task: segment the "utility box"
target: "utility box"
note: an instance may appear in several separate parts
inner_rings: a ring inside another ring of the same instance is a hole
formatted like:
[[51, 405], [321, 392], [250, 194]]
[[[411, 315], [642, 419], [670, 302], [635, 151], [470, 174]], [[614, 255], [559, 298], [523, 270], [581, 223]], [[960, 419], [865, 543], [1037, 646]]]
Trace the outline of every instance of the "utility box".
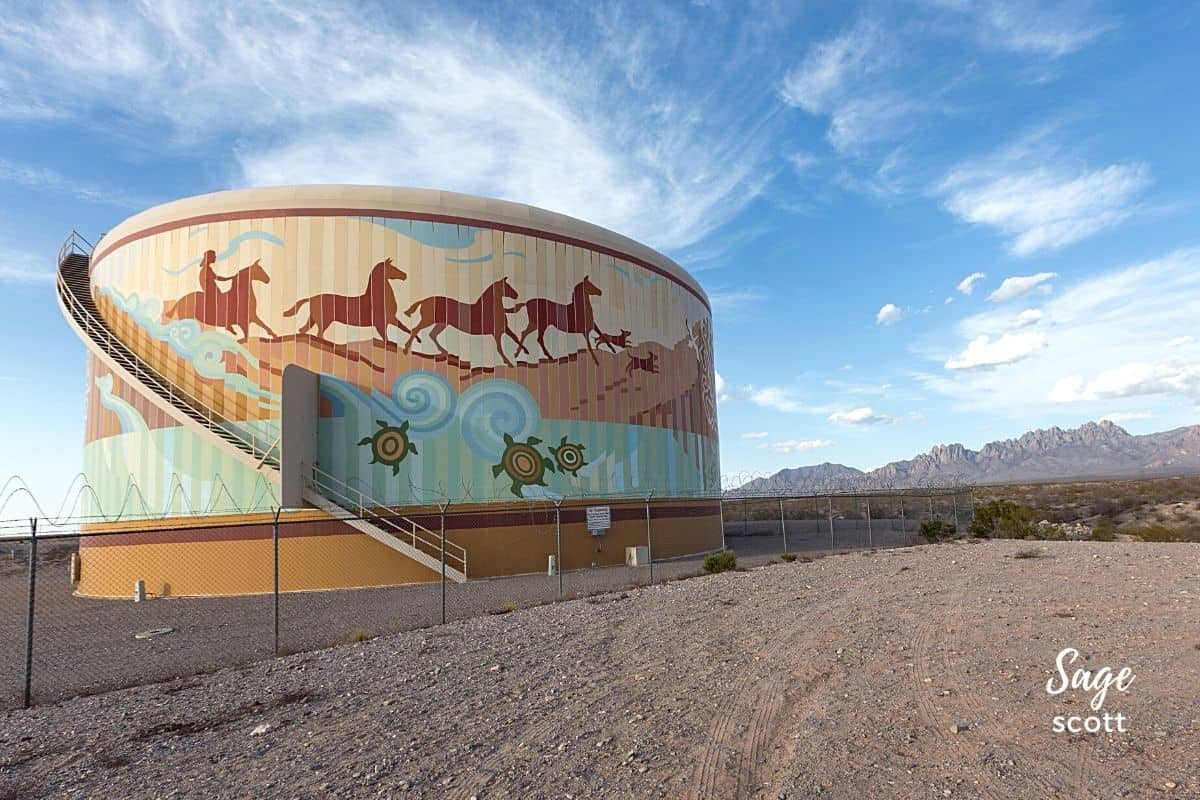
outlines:
[[555, 576], [558, 572], [558, 567], [556, 557], [553, 553], [548, 556], [548, 576]]
[[647, 546], [627, 546], [625, 549], [625, 561], [627, 566], [634, 567], [645, 566], [649, 564], [649, 550]]

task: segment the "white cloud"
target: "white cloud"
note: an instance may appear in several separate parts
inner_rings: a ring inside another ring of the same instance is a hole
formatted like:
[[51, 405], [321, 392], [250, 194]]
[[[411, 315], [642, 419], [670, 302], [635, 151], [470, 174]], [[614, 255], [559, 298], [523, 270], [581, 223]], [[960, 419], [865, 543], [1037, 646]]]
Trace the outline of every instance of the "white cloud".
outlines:
[[894, 422], [893, 418], [884, 414], [878, 414], [870, 407], [861, 407], [843, 412], [835, 412], [828, 417], [829, 421], [839, 424], [850, 425], [872, 425], [880, 423], [889, 423]]
[[[988, 338], [984, 355], [991, 355], [1005, 336], [1044, 336], [1045, 348], [1038, 357], [1021, 360], [1018, 366], [997, 365], [991, 369], [954, 369], [912, 373], [912, 377], [927, 390], [954, 399], [958, 410], [976, 413], [1046, 413], [1048, 392], [1056, 401], [1086, 403], [1079, 411], [1093, 417], [1111, 409], [1108, 398], [1152, 389], [1161, 390], [1162, 407], [1153, 409], [1161, 418], [1173, 409], [1182, 415], [1192, 412], [1196, 405], [1189, 376], [1200, 368], [1200, 356], [1190, 348], [1168, 347], [1168, 343], [1193, 331], [1200, 316], [1200, 248], [1176, 251], [1157, 259], [1094, 275], [1086, 280], [1060, 285], [1054, 296], [1041, 303], [1042, 319], [1033, 327], [1013, 333], [1013, 311], [1001, 305], [959, 320], [948, 330], [936, 331], [913, 345], [917, 353], [944, 367], [948, 359], [960, 366], [969, 364], [967, 348], [982, 335]], [[1139, 374], [1125, 367], [1099, 381], [1099, 375], [1119, 365], [1143, 364]], [[1037, 339], [1024, 339], [1026, 345], [1032, 347]], [[1004, 359], [980, 358], [984, 362]]]
[[1118, 367], [1104, 370], [1088, 381], [1077, 375], [1065, 377], [1056, 383], [1049, 394], [1049, 399], [1054, 402], [1063, 403], [1162, 394], [1180, 394], [1200, 401], [1200, 365], [1182, 362], [1150, 363], [1143, 361], [1134, 361]]
[[876, 325], [890, 325], [896, 323], [902, 318], [903, 314], [902, 310], [891, 302], [881, 307], [877, 313], [876, 320]]
[[760, 446], [780, 454], [787, 454], [835, 446], [835, 442], [829, 440], [817, 439], [811, 440], [786, 440], [768, 443]]
[[132, 196], [112, 186], [99, 186], [67, 177], [56, 171], [49, 168], [20, 164], [0, 158], [0, 181], [11, 183], [27, 188], [61, 193], [89, 202], [125, 208], [142, 208], [155, 203], [149, 199]]
[[854, 79], [881, 70], [888, 60], [883, 32], [874, 22], [864, 19], [849, 29], [827, 41], [819, 43], [810, 48], [803, 62], [785, 76], [781, 90], [782, 99], [790, 105], [801, 108], [811, 114], [825, 114], [841, 102]]
[[[635, 6], [625, 15], [585, 10], [586, 19], [563, 20], [563, 12], [466, 17], [446, 8], [434, 14], [388, 14], [376, 6], [304, 6], [215, 0], [207, 3], [34, 5], [28, 14], [0, 19], [0, 87], [22, 85], [31, 103], [108, 121], [115, 111], [132, 129], [154, 130], [163, 147], [234, 143], [233, 182], [255, 185], [301, 182], [377, 183], [435, 187], [527, 202], [598, 223], [662, 249], [692, 244], [731, 219], [760, 193], [767, 179], [767, 148], [778, 124], [766, 112], [774, 98], [766, 85], [755, 95], [738, 84], [739, 103], [710, 89], [684, 86], [666, 65], [698, 51], [675, 11]], [[586, 49], [566, 40], [586, 24], [593, 34]], [[69, 58], [61, 57], [63, 42], [88, 42]]]
[[769, 432], [748, 432], [741, 434], [740, 438], [748, 440], [764, 439], [769, 436]]
[[38, 257], [28, 253], [0, 248], [0, 283], [50, 283], [56, 280], [56, 274], [52, 258]]
[[1154, 416], [1152, 413], [1143, 411], [1136, 411], [1132, 412], [1112, 412], [1102, 415], [1099, 419], [1111, 421], [1115, 423], [1148, 419]]
[[1058, 273], [1050, 272], [1042, 272], [1034, 275], [1024, 276], [1014, 276], [1005, 278], [999, 287], [989, 295], [988, 300], [992, 302], [1003, 302], [1024, 296], [1036, 291], [1048, 294], [1052, 291], [1052, 287], [1047, 282], [1058, 277]]
[[1059, 159], [1052, 144], [1045, 141], [1046, 132], [1040, 132], [993, 156], [963, 163], [951, 171], [935, 190], [947, 210], [965, 222], [995, 228], [1009, 237], [1008, 250], [1021, 257], [1067, 246], [1127, 220], [1137, 209], [1136, 197], [1151, 182], [1147, 165], [1139, 163], [1113, 164], [1096, 169], [1079, 168], [1065, 158]]
[[1002, 335], [993, 341], [987, 334], [981, 334], [970, 342], [963, 351], [946, 361], [944, 365], [947, 370], [964, 370], [987, 369], [1016, 362], [1029, 357], [1046, 346], [1046, 340], [1042, 335], [1034, 333], [1014, 333]]
[[707, 293], [709, 298], [712, 310], [714, 315], [732, 316], [737, 314], [749, 306], [763, 299], [765, 295], [762, 291], [755, 289], [741, 289], [739, 290], [712, 290]]
[[1034, 53], [1051, 57], [1060, 57], [1080, 50], [1110, 28], [1108, 24], [1087, 19], [1087, 2], [1040, 3], [1029, 0], [983, 0], [969, 5], [981, 25], [981, 33], [984, 42], [998, 48], [1018, 52]]
[[1013, 323], [1012, 328], [1017, 330], [1034, 325], [1040, 321], [1044, 316], [1044, 312], [1037, 309], [1026, 309], [1019, 314]]
[[948, 305], [953, 303], [955, 299], [951, 296], [947, 296], [943, 301], [944, 305]]
[[718, 403], [727, 402], [730, 398], [727, 388], [727, 384], [719, 372], [714, 370], [714, 379], [716, 399]]
[[762, 407], [789, 413], [798, 413], [806, 410], [804, 405], [787, 390], [779, 387], [765, 387], [760, 389], [749, 391], [749, 398], [753, 403]]
[[785, 156], [796, 172], [804, 172], [818, 163], [818, 159], [810, 153], [802, 152], [795, 152]]
[[981, 272], [974, 272], [961, 280], [957, 285], [957, 290], [961, 293], [968, 296], [972, 295], [976, 284], [980, 281], [986, 278], [986, 274]]
[[1176, 337], [1167, 342], [1167, 346], [1172, 348], [1190, 345], [1196, 341], [1193, 336], [1186, 335], [1182, 336]]

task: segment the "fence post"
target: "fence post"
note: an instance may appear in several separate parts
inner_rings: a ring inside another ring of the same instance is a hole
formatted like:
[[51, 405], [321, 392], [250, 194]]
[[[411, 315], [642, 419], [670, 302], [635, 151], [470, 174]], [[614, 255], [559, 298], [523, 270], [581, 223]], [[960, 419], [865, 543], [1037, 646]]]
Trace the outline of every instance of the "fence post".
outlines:
[[722, 545], [721, 550], [726, 551], [724, 513], [724, 503], [725, 501], [723, 495], [717, 499], [719, 499], [719, 514], [721, 530], [721, 539]]
[[969, 513], [970, 515], [969, 524], [973, 524], [974, 518], [974, 491], [973, 486], [969, 488], [968, 500], [969, 502]]
[[749, 503], [748, 499], [744, 501], [744, 510], [743, 531], [743, 535], [748, 535], [748, 526], [750, 510]]
[[273, 519], [272, 532], [273, 556], [273, 651], [274, 655], [279, 655], [279, 592], [280, 588], [279, 573], [279, 519], [282, 509], [281, 507], [276, 509]]
[[834, 531], [834, 523], [832, 505], [832, 495], [828, 495], [828, 515], [831, 540], [831, 551], [836, 549], [836, 543]]
[[952, 497], [954, 520], [954, 525], [956, 534], [959, 532], [959, 519], [957, 501], [957, 489], [952, 493]]
[[865, 503], [867, 520], [868, 536], [869, 548], [873, 550], [873, 540], [872, 523], [870, 503], [870, 499], [869, 496], [865, 498]]
[[556, 542], [555, 569], [558, 579], [558, 598], [562, 601], [564, 592], [563, 583], [563, 572], [561, 548], [561, 508], [562, 498], [556, 498], [554, 501], [555, 508]]
[[929, 504], [929, 518], [931, 522], [935, 520], [934, 514], [933, 497], [931, 493], [928, 498]]
[[646, 499], [646, 521], [647, 549], [648, 553], [647, 557], [649, 569], [649, 583], [654, 584], [653, 567], [653, 559], [651, 537], [651, 513], [650, 502], [654, 492], [652, 488]]
[[37, 539], [36, 540], [37, 518], [30, 518], [31, 533], [29, 555], [25, 658], [23, 707], [30, 708], [32, 699], [31, 690], [33, 639], [34, 614], [36, 585]]
[[440, 578], [441, 586], [441, 623], [446, 625], [446, 510], [449, 504], [447, 500], [438, 504], [440, 521], [440, 570], [441, 574]]
[[786, 520], [784, 514], [784, 501], [782, 497], [780, 497], [779, 502], [781, 530], [783, 541], [783, 552], [788, 552], [786, 530]]
[[907, 535], [905, 520], [904, 501], [904, 496], [900, 494], [900, 509], [901, 531], [902, 537]]

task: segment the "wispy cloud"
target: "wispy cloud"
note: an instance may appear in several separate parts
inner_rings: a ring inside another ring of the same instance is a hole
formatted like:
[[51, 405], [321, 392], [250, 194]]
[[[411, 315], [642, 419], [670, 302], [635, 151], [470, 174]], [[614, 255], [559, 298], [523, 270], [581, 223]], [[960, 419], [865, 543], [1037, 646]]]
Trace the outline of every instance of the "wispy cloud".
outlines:
[[1067, 403], [1082, 401], [1165, 394], [1178, 394], [1200, 401], [1200, 364], [1172, 360], [1167, 362], [1153, 363], [1142, 361], [1130, 362], [1114, 368], [1104, 370], [1089, 379], [1076, 375], [1065, 377], [1058, 381], [1049, 393], [1049, 398], [1052, 402]]
[[769, 432], [744, 432], [740, 438], [747, 440], [765, 439], [769, 436]]
[[885, 414], [877, 413], [869, 405], [845, 411], [835, 412], [828, 416], [829, 421], [838, 424], [854, 426], [866, 426], [884, 423], [891, 423], [896, 422], [894, 418]]
[[750, 306], [764, 298], [765, 294], [762, 290], [754, 289], [739, 289], [735, 290], [710, 290], [708, 295], [714, 315], [725, 316], [733, 316], [745, 310]]
[[[1063, 287], [1039, 308], [1043, 317], [1030, 327], [1014, 333], [1014, 314], [1009, 308], [994, 308], [962, 319], [948, 332], [939, 332], [917, 346], [919, 353], [937, 361], [944, 371], [913, 375], [924, 388], [959, 401], [961, 410], [1043, 410], [1049, 394], [1058, 403], [1080, 404], [1081, 414], [1096, 415], [1108, 410], [1110, 398], [1156, 394], [1166, 402], [1184, 402], [1190, 409], [1197, 400], [1200, 383], [1200, 359], [1190, 348], [1170, 345], [1173, 340], [1189, 335], [1200, 315], [1200, 249], [1179, 250], [1158, 259], [1109, 271]], [[947, 352], [945, 340], [959, 339], [963, 344]]]
[[1025, 309], [1017, 316], [1012, 325], [1012, 329], [1019, 330], [1036, 324], [1044, 318], [1044, 312], [1038, 309]]
[[762, 444], [760, 447], [781, 454], [788, 454], [836, 446], [834, 441], [821, 439], [799, 440], [791, 439]]
[[901, 320], [903, 316], [903, 311], [897, 306], [891, 303], [887, 303], [878, 310], [876, 317], [876, 324], [882, 326], [892, 325]]
[[[466, 18], [447, 10], [437, 16], [389, 14], [374, 6], [293, 7], [274, 3], [211, 2], [32, 7], [33, 14], [0, 20], [0, 81], [15, 85], [26, 76], [31, 102], [97, 115], [115, 112], [148, 126], [163, 126], [175, 141], [234, 142], [239, 183], [346, 182], [432, 186], [532, 203], [601, 224], [661, 248], [678, 248], [699, 240], [734, 217], [759, 194], [769, 177], [767, 145], [772, 141], [771, 88], [728, 83], [724, 91], [683, 85], [663, 65], [715, 47], [708, 36], [702, 49], [686, 37], [701, 37], [700, 29], [669, 18], [673, 12], [628, 5], [620, 15], [601, 9], [567, 25], [560, 13]], [[595, 30], [594, 47], [578, 48], [564, 40], [584, 24]], [[521, 47], [502, 39], [505, 24], [519, 26]], [[70, 58], [61, 58], [62, 42], [85, 42]]]
[[1077, 166], [1075, 158], [1062, 155], [1049, 138], [1050, 130], [1043, 130], [1025, 138], [997, 154], [965, 162], [952, 169], [934, 190], [947, 210], [964, 222], [995, 228], [1008, 237], [1008, 249], [1015, 255], [1024, 256], [1065, 247], [1127, 220], [1138, 211], [1137, 196], [1151, 183], [1149, 166], [1137, 162], [1119, 163], [1093, 169]]
[[1088, 2], [1064, 2], [1046, 3], [1033, 0], [982, 0], [978, 2], [963, 3], [964, 9], [978, 22], [978, 32], [982, 42], [998, 49], [1024, 53], [1032, 53], [1055, 58], [1079, 51], [1113, 27], [1110, 22], [1095, 18]]
[[758, 406], [788, 413], [797, 413], [807, 411], [806, 406], [789, 390], [779, 387], [765, 387], [750, 390], [749, 400]]
[[1004, 302], [1024, 296], [1036, 291], [1046, 294], [1052, 293], [1052, 285], [1048, 282], [1058, 277], [1058, 273], [1050, 272], [1043, 272], [1032, 275], [1024, 276], [1013, 276], [1005, 278], [999, 287], [987, 297], [990, 302]]
[[53, 192], [68, 195], [88, 202], [124, 208], [143, 208], [154, 203], [151, 199], [131, 195], [114, 186], [101, 186], [66, 177], [55, 170], [45, 167], [21, 164], [0, 158], [0, 182], [5, 182], [36, 190]]
[[26, 284], [51, 283], [57, 278], [52, 258], [38, 257], [28, 252], [8, 247], [0, 241], [0, 283], [19, 283]]
[[1130, 412], [1112, 412], [1102, 415], [1100, 419], [1110, 421], [1116, 423], [1141, 420], [1153, 418], [1153, 413], [1144, 411], [1134, 411]]
[[824, 114], [833, 111], [844, 101], [854, 81], [862, 77], [882, 70], [889, 60], [890, 50], [887, 46], [887, 38], [879, 25], [870, 19], [864, 19], [831, 39], [812, 46], [799, 66], [787, 73], [781, 87], [781, 98], [790, 105], [798, 107], [812, 114]]
[[985, 273], [979, 272], [974, 272], [961, 280], [957, 285], [957, 290], [964, 295], [968, 296], [972, 295], [976, 284], [987, 277]]
[[1003, 334], [994, 340], [983, 333], [969, 343], [963, 351], [946, 361], [944, 367], [949, 370], [965, 370], [988, 369], [1007, 364], [1011, 364], [1029, 357], [1045, 347], [1046, 343], [1045, 337], [1035, 333], [1026, 333]]

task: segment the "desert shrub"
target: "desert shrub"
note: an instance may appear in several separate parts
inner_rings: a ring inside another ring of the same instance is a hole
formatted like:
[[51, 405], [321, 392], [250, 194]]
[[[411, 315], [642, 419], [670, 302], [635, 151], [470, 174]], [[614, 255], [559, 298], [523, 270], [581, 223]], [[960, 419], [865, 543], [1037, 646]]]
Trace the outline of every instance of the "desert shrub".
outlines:
[[363, 643], [373, 639], [373, 634], [369, 631], [362, 628], [354, 628], [349, 635], [349, 641], [353, 643]]
[[1174, 542], [1186, 540], [1176, 531], [1161, 525], [1150, 525], [1143, 528], [1132, 530], [1129, 533], [1136, 538], [1149, 542]]
[[1048, 556], [1045, 552], [1038, 548], [1026, 548], [1016, 552], [1013, 557], [1017, 559], [1036, 559]]
[[734, 569], [736, 568], [736, 555], [734, 551], [728, 550], [718, 552], [708, 555], [704, 560], [703, 567], [706, 572], [713, 573], [718, 573]]
[[1107, 520], [1102, 520], [1093, 527], [1091, 534], [1091, 539], [1095, 541], [1111, 542], [1116, 540], [1116, 528], [1114, 524]]
[[781, 554], [780, 558], [785, 562], [794, 562], [797, 558], [797, 554], [788, 552]]
[[1035, 520], [1036, 515], [1031, 509], [1006, 500], [995, 500], [976, 508], [970, 529], [973, 535], [982, 538], [1023, 538], [1027, 536], [1040, 536]]
[[938, 520], [931, 520], [921, 524], [919, 531], [920, 535], [929, 541], [936, 542], [952, 538], [956, 533], [956, 529], [955, 525]]

